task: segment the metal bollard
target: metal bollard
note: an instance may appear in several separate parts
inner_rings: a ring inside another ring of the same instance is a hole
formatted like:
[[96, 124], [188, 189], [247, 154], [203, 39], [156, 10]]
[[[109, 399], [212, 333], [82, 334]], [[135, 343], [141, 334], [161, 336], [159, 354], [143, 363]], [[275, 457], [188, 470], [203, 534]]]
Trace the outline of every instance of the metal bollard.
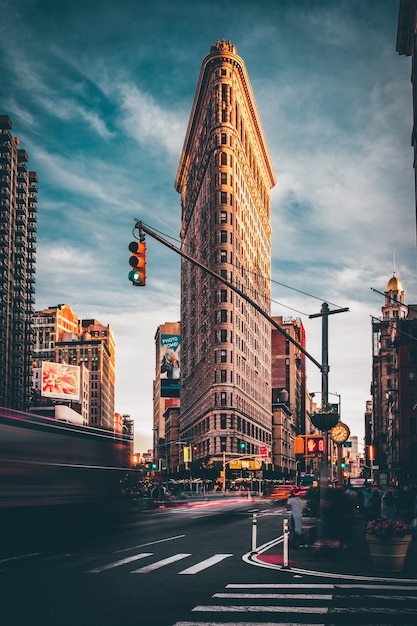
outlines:
[[252, 552], [256, 552], [257, 536], [257, 513], [253, 513], [252, 522]]
[[288, 558], [289, 554], [289, 524], [288, 519], [285, 518], [283, 521], [283, 568], [288, 568], [288, 564], [289, 560]]

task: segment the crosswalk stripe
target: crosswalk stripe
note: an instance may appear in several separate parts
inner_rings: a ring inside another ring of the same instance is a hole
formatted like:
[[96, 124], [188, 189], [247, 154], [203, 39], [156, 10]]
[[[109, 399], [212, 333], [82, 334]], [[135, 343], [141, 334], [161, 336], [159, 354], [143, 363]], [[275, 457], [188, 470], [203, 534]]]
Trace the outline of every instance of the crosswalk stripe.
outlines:
[[185, 558], [191, 556], [191, 554], [185, 553], [180, 553], [164, 559], [156, 562], [147, 566], [140, 568], [136, 570], [132, 571], [132, 573], [147, 573], [165, 566], [169, 564]]
[[271, 593], [267, 594], [255, 593], [217, 593], [212, 596], [213, 598], [232, 599], [277, 599], [286, 600], [290, 599], [321, 600], [331, 600], [345, 598], [347, 597], [351, 600], [360, 600], [364, 598], [368, 601], [369, 600], [398, 601], [406, 601], [417, 602], [417, 597], [409, 595], [390, 595], [366, 594], [366, 596], [357, 594], [340, 594], [336, 592], [332, 594], [310, 594], [295, 593], [291, 594], [287, 593]]
[[194, 612], [220, 612], [218, 613], [227, 612], [248, 612], [255, 613], [260, 612], [283, 613], [318, 614], [327, 614], [329, 609], [326, 607], [291, 607], [255, 605], [232, 605], [228, 606], [222, 605], [198, 605], [191, 610]]
[[145, 558], [153, 555], [153, 553], [140, 553], [108, 564], [89, 570], [88, 569], [88, 573], [97, 573], [114, 568], [119, 566], [124, 565], [133, 561]]
[[[367, 594], [366, 597], [367, 600], [379, 600], [383, 599], [385, 603], [385, 601], [396, 601], [400, 602], [404, 601], [417, 602], [417, 596], [401, 595], [387, 595]], [[358, 600], [363, 599], [364, 596], [360, 595], [351, 595], [347, 596], [350, 600]], [[337, 599], [346, 597], [345, 595], [333, 594], [333, 598]]]
[[232, 554], [216, 554], [211, 557], [204, 560], [184, 570], [179, 572], [179, 574], [195, 574], [220, 562], [226, 558], [234, 556]]
[[398, 590], [417, 591], [417, 586], [415, 583], [404, 585], [390, 584], [392, 585], [382, 584], [334, 583], [312, 584], [296, 583], [292, 584], [278, 583], [228, 583], [225, 588], [234, 589], [316, 589], [358, 589], [358, 588], [366, 590]]
[[[350, 622], [366, 620], [366, 623], [391, 624], [396, 623], [417, 624], [417, 587], [415, 583], [405, 584], [403, 580], [401, 584], [313, 583], [230, 583], [224, 586], [225, 591], [213, 594], [213, 601], [224, 601], [224, 604], [198, 605], [191, 609], [192, 614], [201, 613], [201, 620], [176, 622], [173, 626], [229, 626], [293, 626], [306, 626], [314, 622], [315, 626], [324, 626], [324, 622], [331, 619], [332, 623], [344, 623], [348, 617]], [[248, 617], [247, 621], [223, 621], [237, 614], [244, 618]], [[263, 614], [267, 618], [275, 614], [281, 621], [262, 621]], [[214, 622], [214, 613], [219, 619]]]
[[333, 594], [284, 594], [272, 593], [268, 594], [246, 593], [217, 593], [212, 596], [213, 598], [232, 599], [278, 599], [285, 600], [292, 599], [321, 600], [332, 600], [334, 596]]
[[[294, 584], [266, 583], [261, 584], [255, 583], [241, 583], [230, 583], [226, 585], [226, 589], [312, 589], [313, 585], [309, 584], [298, 583]], [[314, 585], [315, 590], [316, 589], [335, 589], [335, 584], [325, 584]]]

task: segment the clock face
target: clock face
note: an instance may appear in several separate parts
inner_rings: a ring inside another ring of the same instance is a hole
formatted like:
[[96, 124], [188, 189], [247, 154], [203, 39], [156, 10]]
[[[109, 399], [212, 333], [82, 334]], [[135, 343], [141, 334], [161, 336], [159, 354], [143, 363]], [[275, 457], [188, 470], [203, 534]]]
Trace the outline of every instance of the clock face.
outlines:
[[340, 422], [331, 429], [330, 434], [331, 439], [336, 443], [344, 443], [348, 438], [350, 434], [350, 430], [347, 425]]

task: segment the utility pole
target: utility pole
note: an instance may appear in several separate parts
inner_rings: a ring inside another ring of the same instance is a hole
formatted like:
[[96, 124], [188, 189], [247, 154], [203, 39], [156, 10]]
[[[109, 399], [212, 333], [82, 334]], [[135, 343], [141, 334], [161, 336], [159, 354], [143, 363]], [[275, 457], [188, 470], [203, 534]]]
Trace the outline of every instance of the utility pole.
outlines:
[[[348, 308], [338, 309], [330, 311], [328, 304], [324, 301], [320, 313], [310, 315], [309, 318], [322, 317], [322, 364], [321, 368], [322, 378], [322, 407], [328, 403], [329, 387], [328, 342], [328, 315], [348, 311]], [[323, 517], [323, 509], [326, 496], [326, 492], [328, 488], [329, 468], [329, 430], [325, 427], [325, 453], [322, 458], [322, 463], [320, 469], [320, 482], [319, 486], [320, 508], [320, 518], [318, 526], [318, 545], [320, 546], [323, 540], [325, 540], [327, 532]]]
[[329, 388], [329, 375], [328, 354], [328, 316], [334, 314], [344, 312], [349, 312], [349, 307], [341, 308], [330, 311], [328, 303], [324, 302], [322, 305], [321, 312], [316, 314], [309, 315], [309, 319], [320, 317], [322, 318], [322, 357], [321, 372], [322, 376], [321, 380], [322, 390], [322, 404], [326, 404], [328, 402]]
[[[344, 312], [349, 312], [349, 307], [341, 308], [330, 311], [328, 303], [324, 302], [322, 305], [320, 313], [310, 315], [309, 319], [320, 317], [322, 318], [322, 353], [321, 376], [321, 385], [322, 405], [326, 405], [328, 403], [329, 389], [329, 370], [330, 370], [328, 362], [328, 316], [334, 314]], [[324, 456], [322, 465], [325, 465], [326, 479], [328, 476], [329, 454], [329, 432], [326, 428], [325, 432], [326, 444], [326, 452]]]

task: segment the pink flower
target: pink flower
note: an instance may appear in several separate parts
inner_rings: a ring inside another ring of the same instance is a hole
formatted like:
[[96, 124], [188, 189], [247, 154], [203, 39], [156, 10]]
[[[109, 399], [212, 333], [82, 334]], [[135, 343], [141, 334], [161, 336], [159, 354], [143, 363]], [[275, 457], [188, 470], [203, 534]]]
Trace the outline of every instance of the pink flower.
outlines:
[[404, 522], [400, 521], [395, 521], [390, 519], [380, 518], [368, 521], [366, 528], [366, 534], [383, 538], [402, 537], [411, 533], [410, 526]]

